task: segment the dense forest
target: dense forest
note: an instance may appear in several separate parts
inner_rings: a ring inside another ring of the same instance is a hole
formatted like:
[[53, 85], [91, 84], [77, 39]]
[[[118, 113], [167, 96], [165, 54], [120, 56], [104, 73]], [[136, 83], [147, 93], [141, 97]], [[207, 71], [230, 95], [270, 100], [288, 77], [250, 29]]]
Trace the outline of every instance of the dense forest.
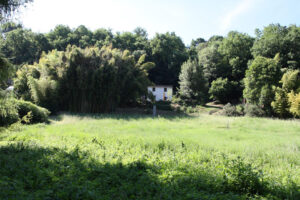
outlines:
[[[224, 104], [230, 103], [225, 108], [231, 109], [233, 115], [238, 115], [237, 106], [233, 105], [243, 104], [243, 109], [257, 116], [300, 117], [300, 27], [293, 25], [286, 27], [279, 24], [270, 24], [262, 30], [255, 30], [255, 37], [235, 31], [229, 32], [226, 37], [220, 36], [213, 36], [207, 40], [200, 38], [191, 41], [190, 46], [185, 46], [181, 38], [173, 32], [158, 33], [152, 38], [148, 38], [147, 31], [139, 27], [132, 32], [114, 33], [110, 30], [101, 28], [91, 31], [83, 25], [73, 29], [65, 25], [58, 25], [48, 33], [35, 33], [19, 24], [2, 20], [0, 31], [0, 57], [1, 71], [0, 75], [2, 92], [1, 109], [5, 117], [12, 109], [13, 105], [4, 99], [12, 99], [32, 103], [45, 108], [54, 113], [61, 111], [84, 112], [93, 113], [113, 111], [116, 107], [137, 105], [143, 96], [147, 95], [147, 85], [156, 84], [173, 85], [176, 92], [174, 102], [180, 105], [202, 105], [210, 101], [214, 101]], [[14, 87], [13, 94], [7, 94], [6, 88], [13, 83]]]

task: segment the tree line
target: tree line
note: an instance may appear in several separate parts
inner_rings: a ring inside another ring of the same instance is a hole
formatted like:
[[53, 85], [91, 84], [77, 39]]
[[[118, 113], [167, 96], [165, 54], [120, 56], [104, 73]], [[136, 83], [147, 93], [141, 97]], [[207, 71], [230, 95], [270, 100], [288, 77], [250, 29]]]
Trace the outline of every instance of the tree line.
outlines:
[[35, 33], [28, 29], [24, 28], [20, 25], [11, 22], [1, 25], [0, 52], [15, 65], [32, 64], [38, 61], [43, 52], [48, 52], [54, 49], [61, 51], [65, 51], [68, 45], [74, 45], [80, 48], [95, 47], [101, 48], [104, 46], [112, 46], [112, 48], [123, 50], [128, 50], [137, 57], [146, 53], [146, 61], [153, 62], [157, 65], [149, 71], [149, 76], [150, 80], [158, 84], [163, 84], [178, 85], [178, 75], [180, 71], [181, 65], [188, 57], [188, 52], [182, 40], [175, 33], [157, 34], [153, 39], [149, 40], [146, 30], [137, 27], [133, 32], [126, 32], [113, 34], [111, 30], [107, 29], [99, 29], [92, 31], [82, 25], [74, 29], [72, 29], [64, 25], [58, 25], [51, 31], [45, 34], [39, 33]]
[[[226, 36], [213, 36], [207, 40], [200, 38], [193, 40], [190, 45], [186, 47], [181, 38], [174, 33], [157, 34], [149, 40], [146, 30], [137, 27], [133, 32], [114, 33], [108, 29], [99, 29], [92, 31], [82, 25], [74, 29], [64, 25], [59, 25], [47, 33], [35, 33], [21, 25], [10, 22], [1, 25], [0, 52], [3, 56], [2, 62], [7, 66], [14, 66], [17, 72], [14, 78], [15, 82], [15, 91], [18, 98], [34, 102], [53, 111], [61, 109], [80, 112], [97, 112], [108, 111], [120, 105], [129, 105], [133, 102], [137, 102], [139, 97], [147, 93], [146, 86], [151, 83], [173, 85], [177, 93], [177, 103], [188, 105], [204, 104], [209, 101], [216, 101], [224, 104], [229, 103], [233, 104], [244, 103], [255, 105], [267, 115], [284, 117], [300, 115], [299, 95], [300, 45], [300, 27], [295, 25], [285, 26], [278, 24], [271, 24], [260, 30], [255, 30], [256, 36], [252, 37], [247, 34], [234, 31], [229, 32]], [[58, 101], [55, 95], [66, 99]], [[97, 102], [102, 102], [101, 106], [97, 108]], [[118, 91], [113, 93], [113, 97], [108, 91]], [[135, 94], [127, 95], [128, 90]], [[62, 105], [69, 100], [69, 105]], [[6, 87], [3, 81], [2, 88]], [[147, 67], [141, 67], [144, 63]]]
[[194, 41], [189, 49], [189, 59], [182, 66], [181, 72], [179, 76], [179, 92], [180, 101], [189, 104], [205, 103], [209, 100], [215, 100], [221, 103], [246, 103], [259, 109], [263, 115], [269, 116], [288, 117], [293, 116], [300, 117], [300, 76], [299, 72], [300, 68], [300, 27], [293, 25], [287, 27], [276, 24], [267, 25], [263, 30], [255, 30], [256, 35], [255, 39], [248, 35], [234, 31], [229, 32], [226, 37], [216, 36], [211, 37], [208, 41], [201, 39]]

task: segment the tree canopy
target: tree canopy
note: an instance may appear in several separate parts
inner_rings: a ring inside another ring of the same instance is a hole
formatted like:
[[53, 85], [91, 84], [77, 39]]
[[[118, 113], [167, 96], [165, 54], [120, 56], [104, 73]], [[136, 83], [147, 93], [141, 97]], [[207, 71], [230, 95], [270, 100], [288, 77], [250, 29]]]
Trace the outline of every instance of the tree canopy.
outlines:
[[263, 57], [259, 56], [259, 57], [255, 58], [251, 65], [249, 67], [246, 72], [245, 79], [245, 83], [244, 96], [249, 103], [256, 104], [260, 105], [266, 109], [270, 109], [271, 103], [274, 98], [274, 92], [271, 87], [275, 87], [279, 85], [279, 81], [282, 75], [281, 68], [278, 57], [273, 59]]
[[167, 84], [171, 85], [178, 86], [178, 81], [182, 63], [186, 61], [188, 57], [187, 51], [184, 44], [181, 39], [174, 33], [168, 33], [164, 34], [158, 34], [151, 40], [150, 44], [152, 51], [152, 57], [153, 61], [156, 65], [156, 67], [149, 71], [149, 76], [150, 80], [158, 84]]
[[257, 37], [252, 48], [252, 53], [255, 57], [259, 56], [263, 56], [269, 58], [273, 58], [278, 52], [280, 55], [280, 63], [283, 68], [300, 69], [300, 27], [293, 25], [288, 27], [277, 24], [272, 24], [267, 26], [261, 31], [257, 29]]
[[[282, 117], [291, 115], [290, 107], [292, 102], [297, 102], [298, 86], [298, 79], [300, 67], [300, 27], [293, 25], [287, 27], [276, 24], [270, 24], [261, 30], [257, 29], [255, 38], [243, 33], [231, 31], [225, 36], [213, 36], [207, 40], [199, 37], [191, 41], [190, 46], [185, 46], [181, 38], [173, 32], [157, 33], [153, 38], [149, 38], [146, 30], [139, 27], [130, 32], [113, 32], [109, 29], [100, 28], [92, 31], [83, 25], [73, 28], [63, 25], [58, 25], [48, 33], [36, 33], [18, 24], [11, 22], [1, 24], [0, 33], [0, 55], [3, 54], [1, 73], [3, 89], [9, 73], [16, 77], [15, 82], [15, 91], [20, 98], [34, 102], [51, 110], [55, 107], [68, 110], [87, 111], [109, 111], [108, 107], [127, 105], [136, 102], [138, 96], [145, 93], [147, 85], [172, 85], [182, 102], [194, 104], [203, 104], [209, 101], [217, 101], [224, 104], [229, 102], [232, 104], [241, 103], [244, 98], [248, 103], [257, 105], [266, 113]], [[107, 99], [116, 99], [108, 102], [101, 97], [102, 105], [107, 104], [106, 109], [86, 107], [85, 102], [92, 102], [97, 100], [89, 98], [90, 92], [80, 87], [99, 85], [98, 90], [103, 82], [93, 82], [96, 80], [106, 80], [109, 91], [116, 90], [113, 94], [103, 92], [104, 85], [101, 90]], [[68, 98], [77, 100], [70, 104], [75, 107], [67, 108], [61, 104], [57, 106], [50, 106], [64, 85], [66, 91], [76, 91], [72, 87], [77, 85], [76, 94], [70, 93]], [[83, 96], [81, 101], [74, 97], [77, 95]], [[17, 75], [11, 73], [14, 69], [18, 69]], [[123, 84], [130, 88], [131, 93], [125, 89]], [[25, 0], [20, 6], [30, 2]], [[295, 105], [293, 109], [299, 108]], [[294, 92], [294, 96], [290, 93]]]

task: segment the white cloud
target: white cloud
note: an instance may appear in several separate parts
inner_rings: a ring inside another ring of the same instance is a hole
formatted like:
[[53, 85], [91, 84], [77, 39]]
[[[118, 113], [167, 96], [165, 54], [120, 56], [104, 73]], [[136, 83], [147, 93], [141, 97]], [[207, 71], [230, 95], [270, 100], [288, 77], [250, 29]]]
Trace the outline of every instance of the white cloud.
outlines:
[[239, 16], [244, 13], [248, 11], [252, 8], [255, 3], [256, 0], [241, 0], [235, 7], [222, 18], [221, 23], [221, 29], [223, 32], [228, 30], [231, 26], [233, 21]]

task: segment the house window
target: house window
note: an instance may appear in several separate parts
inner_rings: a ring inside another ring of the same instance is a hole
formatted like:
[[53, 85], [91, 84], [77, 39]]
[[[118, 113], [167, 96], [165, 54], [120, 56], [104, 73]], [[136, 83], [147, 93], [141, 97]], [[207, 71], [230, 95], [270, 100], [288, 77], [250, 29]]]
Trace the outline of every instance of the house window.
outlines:
[[167, 88], [164, 88], [164, 92], [167, 92]]
[[155, 87], [154, 88], [153, 86], [152, 91], [155, 92]]

